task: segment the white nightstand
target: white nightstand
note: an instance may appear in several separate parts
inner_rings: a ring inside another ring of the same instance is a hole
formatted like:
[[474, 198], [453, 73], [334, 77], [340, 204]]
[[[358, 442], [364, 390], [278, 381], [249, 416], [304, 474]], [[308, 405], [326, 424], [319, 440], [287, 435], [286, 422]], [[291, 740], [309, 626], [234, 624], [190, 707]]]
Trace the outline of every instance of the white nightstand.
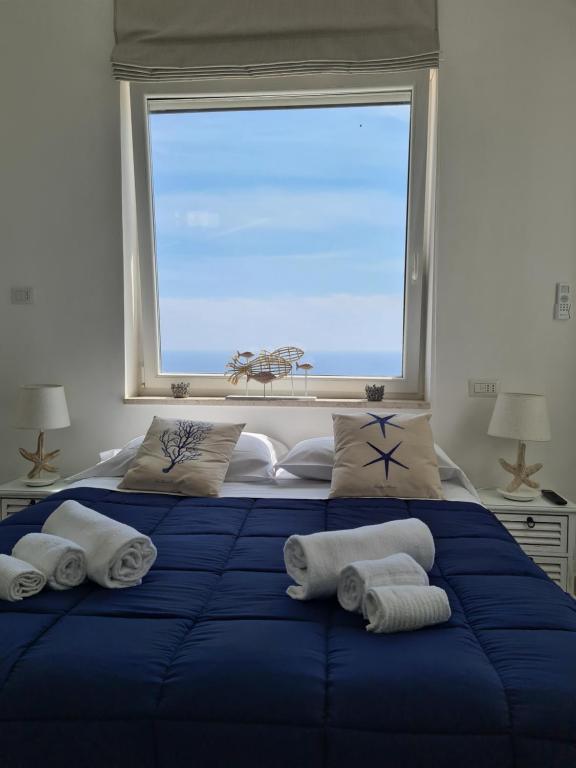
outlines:
[[575, 594], [576, 556], [576, 505], [570, 501], [564, 506], [554, 505], [542, 497], [530, 502], [514, 502], [503, 497], [494, 490], [480, 490], [479, 495], [483, 505], [492, 511], [514, 537], [522, 548], [558, 585], [571, 594]]
[[49, 496], [66, 488], [68, 484], [60, 481], [48, 486], [35, 487], [26, 485], [23, 479], [20, 479], [0, 485], [0, 519], [3, 519]]

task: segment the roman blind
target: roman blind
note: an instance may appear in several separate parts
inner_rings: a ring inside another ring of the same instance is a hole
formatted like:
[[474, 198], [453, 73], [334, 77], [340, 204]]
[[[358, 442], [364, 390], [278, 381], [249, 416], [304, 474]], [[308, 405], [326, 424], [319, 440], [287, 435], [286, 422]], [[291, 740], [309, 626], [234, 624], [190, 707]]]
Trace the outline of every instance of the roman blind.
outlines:
[[438, 65], [439, 45], [437, 22], [437, 0], [115, 0], [115, 28], [116, 42], [112, 56], [113, 72], [117, 79], [133, 81], [168, 81], [188, 79], [349, 72], [374, 72], [434, 67]]

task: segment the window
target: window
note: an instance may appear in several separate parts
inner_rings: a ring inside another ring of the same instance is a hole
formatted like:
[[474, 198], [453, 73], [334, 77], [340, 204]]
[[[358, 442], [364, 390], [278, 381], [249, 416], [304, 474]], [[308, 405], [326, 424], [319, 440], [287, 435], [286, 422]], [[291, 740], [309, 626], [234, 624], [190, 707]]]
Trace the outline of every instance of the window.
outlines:
[[[387, 394], [422, 395], [424, 292], [427, 247], [426, 218], [427, 158], [429, 127], [428, 73], [411, 74], [408, 82], [404, 76], [371, 77], [372, 82], [341, 90], [325, 77], [322, 87], [276, 90], [263, 80], [256, 94], [235, 87], [235, 94], [212, 92], [206, 83], [196, 86], [205, 92], [161, 92], [158, 86], [131, 86], [132, 117], [141, 284], [139, 290], [143, 370], [142, 383], [149, 394], [165, 393], [174, 379], [187, 379], [196, 395], [242, 393], [224, 378], [225, 365], [236, 351], [269, 351], [290, 345], [304, 349], [303, 360], [314, 366], [306, 377], [309, 393], [331, 397], [359, 396], [370, 379], [387, 381]], [[287, 379], [274, 384], [274, 394], [290, 393], [293, 384]], [[248, 391], [257, 394], [261, 388], [254, 382]], [[296, 376], [296, 394], [305, 386]]]

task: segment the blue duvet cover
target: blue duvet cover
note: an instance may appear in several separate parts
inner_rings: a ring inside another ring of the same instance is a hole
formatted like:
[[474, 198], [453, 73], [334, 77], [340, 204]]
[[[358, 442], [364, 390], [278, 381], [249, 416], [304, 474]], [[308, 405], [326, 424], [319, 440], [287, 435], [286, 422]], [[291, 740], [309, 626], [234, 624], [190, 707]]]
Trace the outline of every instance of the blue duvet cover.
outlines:
[[[0, 523], [0, 552], [9, 553], [19, 536], [39, 529], [46, 516], [65, 498], [73, 498], [151, 535], [160, 552], [155, 566], [140, 588], [108, 591], [89, 583], [69, 592], [45, 592], [21, 603], [0, 603], [0, 768], [244, 768], [351, 768], [361, 765], [383, 768], [574, 768], [576, 764], [576, 605], [520, 549], [491, 513], [476, 504], [393, 500], [288, 501], [264, 499], [187, 499], [82, 488], [60, 494]], [[366, 633], [362, 619], [341, 610], [335, 600], [300, 603], [287, 598], [282, 549], [287, 535], [371, 524], [409, 516], [419, 517], [432, 528], [438, 551], [431, 582], [447, 590], [454, 615], [448, 624], [409, 633], [385, 636]]]

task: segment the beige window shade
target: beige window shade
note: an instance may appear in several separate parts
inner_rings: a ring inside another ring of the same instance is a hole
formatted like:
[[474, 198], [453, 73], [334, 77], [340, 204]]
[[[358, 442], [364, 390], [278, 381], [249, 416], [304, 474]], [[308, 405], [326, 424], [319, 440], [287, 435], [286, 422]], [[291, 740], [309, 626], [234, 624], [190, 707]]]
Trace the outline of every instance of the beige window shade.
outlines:
[[112, 56], [113, 72], [117, 79], [133, 81], [167, 81], [211, 78], [349, 72], [355, 73], [428, 68], [438, 66], [439, 48], [436, 0], [116, 0], [115, 21], [116, 44]]

